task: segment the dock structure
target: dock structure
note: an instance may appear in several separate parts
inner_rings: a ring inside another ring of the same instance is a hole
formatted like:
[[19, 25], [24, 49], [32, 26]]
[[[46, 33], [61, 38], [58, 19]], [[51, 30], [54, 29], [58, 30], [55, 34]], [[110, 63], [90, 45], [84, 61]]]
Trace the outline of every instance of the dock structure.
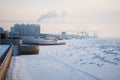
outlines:
[[[0, 80], [5, 80], [6, 75], [11, 59], [13, 54], [12, 51], [13, 53], [13, 49], [12, 45], [0, 45]], [[19, 45], [18, 51], [19, 49], [19, 54], [17, 55], [29, 55], [38, 54], [39, 52], [39, 46], [33, 45], [21, 45], [20, 47]]]
[[44, 46], [57, 45], [64, 45], [65, 43], [64, 42], [52, 43], [40, 43], [42, 44], [38, 43], [34, 43], [24, 44], [23, 45], [22, 40], [23, 39], [19, 38], [14, 37], [16, 38], [12, 38], [4, 37], [6, 38], [1, 38], [0, 41], [0, 80], [5, 80], [6, 74], [11, 60], [12, 56], [25, 55], [34, 55], [39, 54], [40, 46]]
[[12, 46], [10, 45], [0, 45], [0, 51], [1, 49], [0, 54], [0, 80], [5, 80], [5, 78], [7, 71], [8, 68], [11, 60], [12, 54]]
[[20, 45], [19, 48], [19, 55], [34, 55], [39, 53], [39, 45]]

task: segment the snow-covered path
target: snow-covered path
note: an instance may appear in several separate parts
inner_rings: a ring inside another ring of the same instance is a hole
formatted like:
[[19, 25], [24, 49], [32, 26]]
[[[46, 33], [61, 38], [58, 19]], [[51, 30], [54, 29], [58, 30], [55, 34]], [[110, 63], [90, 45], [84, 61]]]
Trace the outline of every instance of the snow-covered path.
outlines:
[[7, 76], [7, 80], [48, 80], [119, 80], [120, 78], [120, 40], [118, 39], [114, 39], [110, 40], [106, 39], [99, 39], [97, 40], [76, 40], [66, 41], [67, 43], [66, 45], [58, 46], [41, 46], [40, 49], [40, 54], [38, 55], [20, 56], [13, 57], [11, 63]]
[[[79, 69], [75, 68], [70, 65], [65, 63], [54, 57], [49, 55], [43, 56], [25, 56], [13, 57], [11, 65], [7, 76], [7, 80], [42, 80], [40, 79], [45, 80], [49, 80], [47, 79], [54, 80], [82, 80], [100, 80], [100, 79], [93, 75], [86, 72], [82, 71]], [[40, 60], [40, 61], [37, 60], [41, 59]]]

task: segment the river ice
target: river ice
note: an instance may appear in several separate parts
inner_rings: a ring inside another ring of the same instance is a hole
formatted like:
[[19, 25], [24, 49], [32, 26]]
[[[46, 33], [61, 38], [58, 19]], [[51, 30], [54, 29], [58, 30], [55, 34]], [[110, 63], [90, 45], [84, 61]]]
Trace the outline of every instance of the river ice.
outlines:
[[12, 59], [9, 70], [6, 77], [6, 80], [119, 80], [120, 78], [120, 39], [83, 39], [81, 40], [66, 40], [66, 45], [47, 46], [40, 46], [40, 51], [39, 55], [15, 56]]

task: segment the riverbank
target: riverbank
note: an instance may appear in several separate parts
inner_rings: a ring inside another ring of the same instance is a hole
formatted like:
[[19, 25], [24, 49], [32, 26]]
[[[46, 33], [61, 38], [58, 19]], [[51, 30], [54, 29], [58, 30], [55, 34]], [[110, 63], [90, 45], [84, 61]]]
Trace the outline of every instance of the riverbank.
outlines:
[[119, 55], [120, 49], [119, 51], [120, 48], [119, 43], [120, 45], [120, 40], [118, 39], [90, 39], [86, 40], [73, 40], [65, 41], [66, 43], [66, 45], [56, 46], [41, 46], [40, 49], [39, 55], [21, 56], [17, 56], [12, 58], [11, 64], [7, 75], [6, 80], [24, 80], [22, 79], [29, 80], [49, 80], [47, 79], [54, 80], [119, 80], [120, 78], [120, 53]]

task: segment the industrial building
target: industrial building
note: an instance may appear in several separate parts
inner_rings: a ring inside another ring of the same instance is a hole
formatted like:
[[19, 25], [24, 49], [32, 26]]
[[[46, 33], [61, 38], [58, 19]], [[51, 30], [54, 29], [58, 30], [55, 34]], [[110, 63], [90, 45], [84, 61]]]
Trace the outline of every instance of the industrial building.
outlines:
[[14, 27], [11, 27], [11, 36], [39, 36], [40, 34], [40, 25], [36, 24], [38, 25], [34, 24], [15, 24]]

